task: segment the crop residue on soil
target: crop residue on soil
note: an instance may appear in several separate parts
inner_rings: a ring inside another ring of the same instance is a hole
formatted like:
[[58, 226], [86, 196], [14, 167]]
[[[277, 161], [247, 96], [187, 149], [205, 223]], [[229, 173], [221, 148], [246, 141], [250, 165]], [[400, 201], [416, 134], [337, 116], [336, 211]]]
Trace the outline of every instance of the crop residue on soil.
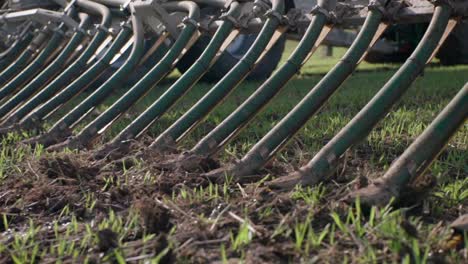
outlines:
[[[450, 238], [450, 230], [446, 224], [468, 210], [465, 205], [447, 209], [441, 214], [435, 215], [424, 213], [425, 207], [420, 203], [405, 213], [384, 209], [374, 212], [372, 226], [367, 215], [339, 201], [357, 185], [367, 184], [367, 178], [351, 179], [360, 174], [358, 157], [347, 161], [348, 179], [337, 173], [334, 180], [315, 188], [297, 189], [287, 192], [275, 192], [267, 187], [267, 174], [284, 174], [292, 169], [277, 161], [272, 162], [262, 174], [247, 181], [238, 182], [228, 177], [219, 183], [214, 183], [194, 172], [187, 172], [179, 167], [161, 167], [161, 160], [169, 160], [179, 156], [149, 156], [112, 159], [94, 160], [91, 153], [83, 152], [79, 154], [48, 154], [39, 158], [29, 157], [18, 165], [17, 173], [6, 178], [0, 187], [0, 211], [4, 218], [0, 225], [0, 241], [4, 245], [0, 254], [0, 262], [11, 262], [18, 250], [14, 239], [21, 235], [25, 247], [35, 247], [40, 254], [32, 256], [32, 251], [27, 255], [43, 262], [124, 261], [137, 263], [149, 259], [156, 259], [161, 262], [187, 261], [191, 263], [228, 262], [244, 261], [248, 263], [295, 262], [307, 259], [340, 262], [344, 259], [354, 262], [369, 260], [374, 257], [362, 258], [363, 254], [376, 254], [375, 258], [388, 261], [398, 261], [407, 257], [415, 259], [414, 242], [422, 245], [435, 257], [449, 260], [466, 258], [466, 249], [441, 254], [438, 249], [443, 247], [441, 238]], [[394, 245], [395, 236], [403, 236], [399, 246]], [[398, 230], [391, 230], [390, 223], [398, 226]], [[413, 216], [423, 216], [410, 221], [406, 219]]]

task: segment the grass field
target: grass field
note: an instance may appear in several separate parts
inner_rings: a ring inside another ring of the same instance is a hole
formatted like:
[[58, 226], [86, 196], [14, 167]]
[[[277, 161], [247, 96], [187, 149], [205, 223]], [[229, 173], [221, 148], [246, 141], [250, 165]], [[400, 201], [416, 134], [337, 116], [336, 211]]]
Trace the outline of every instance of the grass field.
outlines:
[[[46, 153], [40, 146], [33, 149], [15, 144], [26, 135], [11, 135], [2, 141], [0, 159], [0, 263], [98, 263], [102, 262], [195, 263], [426, 263], [468, 263], [468, 248], [446, 250], [447, 240], [451, 235], [449, 223], [468, 210], [468, 124], [463, 126], [428, 172], [439, 183], [424, 198], [404, 208], [374, 208], [365, 213], [358, 204], [348, 207], [339, 201], [362, 180], [374, 179], [386, 171], [389, 166], [424, 129], [468, 80], [468, 66], [441, 67], [436, 63], [431, 64], [399, 103], [372, 132], [367, 139], [349, 150], [328, 180], [313, 188], [297, 188], [290, 192], [276, 193], [263, 186], [266, 181], [293, 171], [305, 163], [362, 108], [393, 74], [400, 65], [363, 63], [324, 107], [254, 181], [240, 183], [229, 177], [221, 184], [179, 171], [162, 171], [155, 166], [156, 160], [136, 160], [132, 167], [118, 163], [96, 164], [90, 161], [88, 152]], [[273, 101], [218, 157], [222, 165], [240, 158], [288, 112], [323, 76], [339, 59], [345, 49], [335, 49], [333, 57], [323, 57], [319, 51]], [[182, 142], [180, 151], [191, 147], [246, 99], [261, 83], [244, 83], [194, 131]], [[141, 141], [143, 145], [170, 125], [210, 88], [211, 84], [199, 84], [153, 127]], [[174, 82], [179, 74], [173, 73], [125, 116], [103, 137], [104, 141], [115, 135], [138, 114]], [[118, 92], [103, 104], [92, 116], [102, 111], [118, 97]], [[288, 42], [285, 60], [294, 47], [295, 42]], [[61, 117], [59, 112], [51, 120]]]

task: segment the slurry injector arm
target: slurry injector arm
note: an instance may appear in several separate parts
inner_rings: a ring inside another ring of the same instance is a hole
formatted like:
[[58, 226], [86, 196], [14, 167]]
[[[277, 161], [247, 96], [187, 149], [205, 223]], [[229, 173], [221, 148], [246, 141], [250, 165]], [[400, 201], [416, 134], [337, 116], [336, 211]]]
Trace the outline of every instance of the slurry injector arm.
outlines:
[[91, 110], [100, 103], [124, 80], [128, 77], [128, 76], [138, 64], [143, 54], [143, 25], [140, 17], [137, 16], [133, 4], [130, 4], [129, 8], [131, 13], [132, 26], [134, 34], [133, 37], [133, 44], [131, 52], [128, 58], [122, 66], [102, 85], [98, 88], [77, 106], [55, 124], [46, 135], [50, 139], [47, 141], [58, 143], [67, 138], [70, 134], [70, 127], [83, 118]]
[[[78, 24], [68, 16], [76, 13], [75, 7], [72, 7], [66, 10], [67, 15], [62, 13], [38, 9], [17, 12], [4, 15], [6, 17], [19, 13], [22, 14], [15, 16], [12, 20], [28, 18], [34, 19], [43, 23], [46, 24], [45, 28], [47, 31], [51, 31], [51, 35], [47, 43], [37, 57], [28, 64], [24, 69], [14, 76], [0, 88], [0, 100], [3, 100], [37, 75], [40, 70], [55, 58], [60, 51], [61, 47], [67, 42], [66, 33], [66, 28], [79, 32], [83, 31], [80, 26], [86, 25], [87, 21], [84, 21], [85, 23]], [[14, 102], [8, 105], [4, 110], [0, 110], [2, 116], [6, 114], [9, 107], [14, 106]], [[58, 21], [64, 21], [56, 27], [52, 26], [52, 22], [54, 19]], [[8, 21], [8, 17], [3, 19]]]
[[7, 67], [26, 49], [33, 38], [34, 34], [32, 32], [33, 28], [31, 22], [28, 22], [24, 29], [20, 33], [16, 35], [10, 36], [11, 42], [10, 46], [0, 54], [0, 73]]
[[[155, 119], [164, 113], [181, 98], [184, 94], [190, 90], [193, 86], [210, 68], [217, 60], [227, 47], [237, 35], [239, 31], [235, 28], [236, 24], [236, 19], [239, 14], [239, 5], [237, 2], [233, 1], [229, 7], [229, 11], [218, 18], [223, 21], [204, 51], [197, 60], [190, 68], [187, 72], [182, 75], [170, 88], [147, 109], [138, 119]], [[117, 147], [121, 143], [118, 136], [116, 140], [107, 144], [103, 151]]]
[[[247, 76], [261, 58], [283, 33], [287, 29], [281, 25], [282, 19], [282, 15], [284, 11], [284, 2], [281, 0], [271, 0], [272, 8], [265, 15], [267, 18], [262, 29], [254, 43], [244, 56], [227, 75], [223, 78], [199, 101], [187, 112], [160, 136], [161, 140], [165, 144], [172, 144], [172, 142], [187, 132], [195, 126], [232, 92]], [[131, 139], [139, 135], [162, 114], [155, 103], [141, 115], [118, 135], [115, 142]], [[157, 102], [165, 103], [162, 100]]]
[[124, 25], [123, 28], [116, 39], [103, 57], [71, 84], [60, 93], [53, 98], [54, 102], [44, 106], [36, 111], [50, 112], [78, 93], [89, 84], [90, 80], [97, 78], [110, 64], [115, 55], [125, 42], [133, 31], [133, 44], [131, 52], [128, 58], [122, 66], [101, 86], [71, 111], [68, 113], [53, 126], [49, 132], [39, 137], [26, 141], [29, 143], [41, 143], [45, 145], [55, 144], [64, 140], [70, 133], [69, 127], [71, 126], [103, 99], [123, 80], [125, 80], [128, 75], [138, 63], [143, 53], [143, 31], [141, 19], [136, 16], [132, 3], [130, 6], [131, 14], [131, 25], [133, 29], [132, 31], [129, 25]]
[[464, 125], [468, 117], [468, 82], [465, 85], [429, 126], [424, 131], [392, 165], [384, 175], [368, 187], [364, 188], [353, 193], [347, 198], [351, 201], [359, 197], [361, 202], [369, 206], [375, 205], [384, 206], [388, 204], [392, 198], [400, 198], [402, 192], [408, 185], [419, 177], [423, 175], [433, 162], [446, 146], [451, 137], [455, 134], [460, 127]]
[[295, 76], [302, 66], [310, 57], [326, 36], [331, 31], [331, 25], [325, 27], [326, 23], [331, 19], [331, 11], [335, 10], [336, 3], [333, 1], [319, 1], [317, 7], [312, 10], [313, 17], [309, 26], [305, 34], [293, 53], [283, 65], [266, 81], [238, 108], [218, 126], [199, 142], [190, 152], [190, 154], [201, 156], [210, 156], [218, 151], [245, 127], [253, 117], [263, 109], [270, 101], [286, 84], [289, 80]]
[[[68, 28], [73, 30], [79, 27], [78, 22], [74, 21], [69, 15], [61, 12], [52, 11], [40, 9], [33, 9], [31, 10], [21, 11], [4, 14], [0, 16], [0, 20], [4, 23], [21, 21], [26, 20], [44, 25], [34, 33], [36, 36], [29, 45], [15, 61], [3, 70], [0, 74], [0, 83], [2, 86], [0, 90], [0, 100], [2, 100], [12, 92], [15, 88], [26, 80], [29, 80], [38, 69], [52, 59], [57, 51], [58, 44], [64, 37], [64, 28]], [[70, 14], [75, 10], [70, 9], [66, 12]], [[58, 27], [55, 23], [59, 23]]]
[[73, 35], [68, 41], [68, 42], [62, 50], [52, 62], [34, 78], [13, 96], [8, 99], [9, 100], [0, 105], [0, 118], [6, 116], [11, 110], [20, 105], [23, 101], [28, 99], [33, 94], [43, 86], [51, 79], [55, 76], [66, 66], [69, 59], [85, 38], [86, 34], [85, 30], [88, 26], [90, 22], [90, 17], [84, 13], [80, 13], [79, 16], [80, 20], [80, 24], [78, 28], [73, 29]]
[[[421, 73], [425, 66], [432, 58], [438, 49], [455, 25], [459, 14], [457, 10], [443, 1], [435, 2], [436, 5], [433, 17], [426, 33], [416, 49], [410, 57], [405, 63], [368, 104], [329, 142], [322, 148], [308, 164], [290, 176], [285, 178], [288, 185], [280, 181], [279, 185], [285, 186], [298, 184], [309, 185], [316, 184], [324, 179], [329, 173], [333, 166], [344, 153], [349, 148], [366, 137], [377, 123], [390, 111], [392, 107], [403, 95], [407, 90], [411, 84]], [[456, 18], [450, 21], [450, 16], [454, 16]]]
[[[77, 136], [70, 139], [68, 147], [76, 148], [80, 148], [84, 147], [97, 136], [100, 131], [108, 126], [142, 97], [155, 85], [167, 75], [174, 67], [177, 62], [197, 39], [199, 35], [197, 22], [199, 19], [200, 15], [198, 6], [193, 2], [187, 1], [181, 1], [179, 2], [169, 2], [163, 5], [164, 9], [170, 12], [182, 11], [189, 14], [182, 20], [183, 27], [172, 47], [168, 50], [166, 54], [140, 81], [131, 88], [119, 99], [102, 114], [86, 126]], [[146, 9], [151, 8], [151, 2], [144, 2], [139, 6], [137, 1], [135, 4], [135, 9]]]
[[[437, 1], [432, 20], [424, 37], [413, 54], [381, 91], [345, 128], [321, 150], [307, 167], [300, 170], [297, 174], [305, 176], [292, 175], [291, 179], [300, 178], [302, 184], [312, 184], [323, 178], [324, 174], [337, 159], [353, 144], [357, 142], [367, 135], [375, 124], [389, 111], [391, 107], [402, 95], [413, 81], [421, 72], [424, 66], [428, 62], [443, 40], [444, 34], [453, 27], [447, 27], [453, 9], [443, 1]], [[239, 163], [232, 167], [211, 172], [206, 175], [211, 177], [221, 176], [226, 173], [236, 176], [248, 175], [254, 173], [273, 157], [323, 105], [349, 74], [353, 72], [362, 55], [348, 53], [344, 56], [352, 56], [350, 60], [343, 60], [317, 84], [291, 112], [284, 118], [246, 154]], [[367, 22], [375, 23], [381, 18], [379, 12], [385, 10], [385, 6], [380, 5], [370, 10], [376, 10], [369, 15]], [[380, 2], [374, 2], [376, 6]], [[292, 184], [298, 183], [293, 180]]]
[[[79, 0], [75, 2], [77, 6], [94, 15], [99, 16], [100, 22], [96, 27], [94, 35], [86, 47], [78, 58], [60, 74], [46, 85], [43, 89], [18, 108], [4, 120], [3, 125], [12, 125], [17, 123], [27, 115], [31, 113], [34, 109], [49, 99], [82, 73], [87, 68], [89, 64], [88, 62], [109, 35], [109, 27], [111, 24], [111, 14], [109, 8], [101, 4], [85, 0]], [[28, 129], [28, 125], [25, 125], [20, 128]], [[25, 124], [32, 124], [26, 121]]]
[[[49, 100], [37, 108], [20, 122], [20, 127], [31, 128], [40, 126], [40, 122], [59, 107], [81, 92], [87, 87], [107, 69], [110, 65], [112, 60], [129, 39], [132, 33], [131, 27], [126, 22], [122, 27], [122, 28], [113, 41], [111, 45], [107, 50], [104, 55], [82, 74], [70, 84]], [[31, 143], [33, 143], [40, 139], [40, 137], [31, 139]]]

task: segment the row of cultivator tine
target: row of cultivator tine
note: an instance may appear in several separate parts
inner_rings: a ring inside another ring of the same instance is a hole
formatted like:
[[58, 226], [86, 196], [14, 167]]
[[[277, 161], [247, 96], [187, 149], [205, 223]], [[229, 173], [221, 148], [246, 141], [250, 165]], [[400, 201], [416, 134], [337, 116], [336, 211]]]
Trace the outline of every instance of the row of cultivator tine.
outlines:
[[[176, 65], [202, 34], [212, 34], [210, 42], [192, 66], [158, 98], [115, 137], [95, 152], [95, 159], [102, 159], [114, 151], [125, 152], [127, 144], [140, 136], [174, 106], [210, 69], [240, 32], [259, 33], [251, 47], [232, 69], [221, 79], [194, 105], [155, 139], [146, 149], [163, 154], [171, 151], [241, 84], [278, 40], [292, 28], [305, 29], [301, 40], [289, 58], [234, 111], [189, 150], [162, 165], [175, 166], [191, 171], [200, 166], [197, 162], [214, 156], [243, 130], [299, 71], [334, 27], [361, 24], [360, 32], [340, 61], [313, 87], [295, 107], [238, 162], [204, 174], [211, 179], [222, 179], [226, 175], [241, 177], [255, 174], [276, 155], [321, 108], [355, 70], [389, 25], [401, 23], [430, 22], [427, 31], [412, 54], [363, 109], [303, 167], [293, 174], [279, 178], [271, 183], [272, 187], [289, 189], [297, 185], [315, 185], [325, 180], [334, 166], [349, 148], [363, 140], [404, 94], [434, 56], [458, 22], [468, 15], [468, 2], [453, 0], [372, 0], [366, 7], [354, 6], [346, 1], [320, 0], [312, 10], [295, 20], [285, 11], [285, 0], [253, 1], [196, 1], [119, 1], [78, 0], [71, 2], [55, 1], [63, 7], [52, 20], [34, 30], [31, 22], [11, 43], [11, 47], [0, 54], [0, 135], [25, 130], [41, 130], [51, 114], [66, 106], [69, 101], [84, 91], [109, 68], [116, 59], [131, 47], [128, 57], [115, 72], [74, 107], [68, 111], [47, 131], [22, 143], [43, 144], [51, 150], [70, 149], [91, 149], [96, 139], [170, 73]], [[353, 194], [351, 198], [358, 196], [370, 204], [384, 204], [394, 197], [398, 198], [403, 187], [422, 174], [466, 120], [468, 113], [468, 85], [464, 86], [451, 102], [415, 142], [393, 164], [385, 175], [374, 184]], [[156, 50], [162, 50], [166, 53], [137, 81], [109, 107], [76, 133], [72, 131], [85, 121], [87, 116], [117, 89], [124, 85], [126, 79]], [[145, 34], [155, 34], [154, 30], [147, 32], [152, 15], [164, 21], [165, 14], [182, 13], [184, 17], [175, 29], [163, 21], [150, 51], [144, 52]], [[203, 4], [223, 11], [206, 18], [199, 10]], [[114, 18], [110, 10], [118, 7], [122, 16]], [[19, 18], [8, 13], [1, 18], [7, 24], [9, 17]], [[169, 48], [164, 49], [168, 38], [173, 39]], [[117, 26], [111, 23], [116, 19], [121, 21]]]

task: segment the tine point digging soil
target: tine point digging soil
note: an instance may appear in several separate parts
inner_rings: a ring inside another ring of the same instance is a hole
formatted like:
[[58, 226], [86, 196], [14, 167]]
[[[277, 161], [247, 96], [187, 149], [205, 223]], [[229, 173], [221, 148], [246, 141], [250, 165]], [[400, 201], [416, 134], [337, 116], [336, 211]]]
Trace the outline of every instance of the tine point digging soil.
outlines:
[[377, 181], [367, 186], [350, 194], [343, 198], [343, 202], [350, 204], [354, 204], [357, 199], [359, 199], [360, 203], [368, 208], [375, 206], [383, 207], [387, 205], [391, 202], [393, 198], [397, 197], [399, 191], [391, 188], [383, 182]]
[[[46, 25], [28, 23], [29, 39], [19, 46], [21, 34], [10, 31], [8, 18], [35, 12], [48, 15], [49, 1], [27, 0], [40, 7], [26, 12], [2, 3], [0, 39], [0, 80], [7, 89], [1, 89], [0, 121], [0, 263], [110, 262], [211, 263], [231, 262], [256, 263], [295, 263], [303, 261], [339, 263], [406, 262], [465, 263], [468, 220], [466, 201], [465, 139], [468, 97], [467, 67], [427, 67], [425, 78], [418, 78], [435, 55], [441, 56], [443, 47], [466, 42], [455, 34], [467, 24], [468, 2], [455, 0], [398, 0], [305, 0], [161, 1], [156, 0], [50, 1], [63, 8]], [[402, 65], [370, 64], [381, 48], [401, 52], [400, 40], [407, 42], [399, 27], [414, 29], [409, 58]], [[353, 35], [328, 58], [313, 55], [320, 45], [334, 45], [335, 32]], [[266, 66], [272, 66], [260, 83], [246, 82]], [[97, 27], [69, 26], [78, 18], [95, 22]], [[220, 78], [213, 84], [198, 83], [212, 74]], [[285, 47], [285, 56], [271, 64]], [[233, 51], [241, 43], [242, 54]], [[395, 32], [398, 41], [389, 41]], [[301, 41], [286, 40], [291, 35]], [[35, 131], [51, 126], [48, 131]], [[180, 73], [170, 74], [176, 67]]]

